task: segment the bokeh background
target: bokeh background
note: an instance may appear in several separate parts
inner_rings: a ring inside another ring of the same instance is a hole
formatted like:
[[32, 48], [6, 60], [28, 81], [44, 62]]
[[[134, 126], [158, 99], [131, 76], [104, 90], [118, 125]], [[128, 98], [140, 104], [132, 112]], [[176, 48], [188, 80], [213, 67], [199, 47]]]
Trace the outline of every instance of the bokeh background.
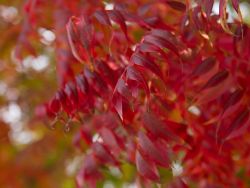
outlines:
[[81, 158], [72, 145], [72, 139], [74, 132], [65, 133], [60, 127], [55, 130], [50, 129], [48, 122], [38, 120], [34, 115], [36, 106], [41, 104], [51, 97], [58, 87], [58, 84], [54, 54], [56, 37], [53, 31], [41, 26], [36, 28], [37, 36], [28, 39], [36, 49], [37, 54], [33, 55], [27, 52], [21, 62], [14, 57], [14, 51], [20, 41], [20, 35], [23, 31], [25, 22], [24, 5], [25, 1], [19, 0], [0, 0], [0, 100], [0, 188], [30, 188], [43, 187], [52, 188], [61, 187], [65, 188], [74, 187], [74, 175]]

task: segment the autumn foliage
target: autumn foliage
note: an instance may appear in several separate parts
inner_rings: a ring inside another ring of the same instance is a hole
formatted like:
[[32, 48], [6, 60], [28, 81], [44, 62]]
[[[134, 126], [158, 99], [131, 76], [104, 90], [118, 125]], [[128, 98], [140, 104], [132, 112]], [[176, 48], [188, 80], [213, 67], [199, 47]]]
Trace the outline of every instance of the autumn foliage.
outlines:
[[[55, 52], [58, 82], [58, 91], [51, 94], [50, 100], [36, 107], [36, 116], [51, 126], [63, 126], [66, 133], [77, 126], [72, 146], [85, 156], [76, 178], [77, 187], [98, 187], [99, 183], [107, 178], [107, 172], [113, 167], [125, 176], [128, 172], [123, 169], [128, 165], [137, 168], [134, 177], [123, 181], [136, 182], [137, 186], [153, 187], [157, 186], [174, 188], [195, 187], [207, 188], [234, 187], [249, 187], [250, 165], [250, 126], [249, 98], [250, 94], [249, 80], [250, 46], [250, 28], [243, 20], [239, 7], [239, 0], [219, 0], [219, 15], [212, 11], [214, 0], [181, 1], [177, 0], [115, 0], [111, 1], [93, 0], [74, 1], [62, 0], [49, 1], [41, 0], [28, 0], [24, 6], [25, 17], [14, 55], [16, 59], [21, 60], [28, 54], [37, 54], [32, 44], [36, 39], [35, 28], [44, 26], [52, 29], [56, 35]], [[233, 21], [229, 22], [227, 5], [231, 6], [236, 16]], [[166, 175], [177, 170], [181, 172], [170, 176]]]

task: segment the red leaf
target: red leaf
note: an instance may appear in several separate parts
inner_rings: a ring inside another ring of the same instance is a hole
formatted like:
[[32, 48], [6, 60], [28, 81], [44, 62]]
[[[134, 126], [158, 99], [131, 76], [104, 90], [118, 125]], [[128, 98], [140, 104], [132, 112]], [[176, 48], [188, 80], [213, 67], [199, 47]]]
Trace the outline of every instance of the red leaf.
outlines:
[[80, 45], [78, 41], [76, 40], [79, 40], [79, 36], [78, 29], [76, 27], [76, 23], [80, 22], [79, 21], [79, 19], [75, 17], [71, 17], [69, 21], [66, 26], [68, 38], [69, 44], [71, 48], [71, 50], [74, 56], [78, 61], [82, 62], [84, 59], [79, 53], [80, 49]]
[[229, 127], [227, 131], [227, 135], [225, 136], [224, 140], [228, 140], [242, 135], [246, 131], [250, 124], [249, 111], [248, 107], [246, 107], [238, 113], [236, 117], [233, 121]]
[[98, 171], [98, 165], [93, 155], [86, 155], [85, 159], [84, 160], [84, 164], [83, 162], [84, 166], [83, 165], [84, 173], [84, 177], [85, 179], [96, 177], [96, 178], [100, 176], [100, 173]]
[[88, 93], [89, 87], [88, 83], [86, 79], [83, 74], [79, 74], [79, 75], [75, 77], [77, 88], [79, 92], [79, 93], [86, 94]]
[[110, 19], [117, 23], [118, 24], [119, 24], [124, 34], [128, 41], [129, 39], [127, 31], [127, 28], [124, 17], [123, 16], [118, 10], [109, 10], [107, 11], [109, 18], [110, 16]]
[[111, 151], [115, 154], [118, 154], [120, 150], [120, 147], [117, 139], [114, 132], [111, 130], [105, 127], [102, 127], [99, 131], [101, 136], [103, 140], [103, 143], [107, 146], [108, 146], [110, 150], [113, 150]]
[[197, 29], [203, 31], [205, 26], [204, 25], [204, 21], [201, 20], [199, 14], [200, 16], [201, 8], [200, 6], [196, 6], [193, 11], [192, 16], [192, 20], [194, 23]]
[[224, 71], [221, 71], [216, 74], [210, 79], [209, 80], [204, 86], [203, 89], [207, 89], [213, 87], [214, 87], [226, 80], [229, 76], [229, 72], [226, 70], [222, 70]]
[[59, 111], [61, 107], [60, 100], [58, 92], [57, 92], [55, 96], [50, 102], [49, 106], [50, 110], [54, 113], [58, 113], [58, 111]]
[[158, 181], [159, 179], [159, 177], [155, 164], [149, 161], [146, 161], [145, 159], [137, 149], [136, 154], [136, 166], [139, 173], [142, 177], [147, 178], [154, 181]]
[[153, 29], [152, 28], [151, 33], [153, 36], [157, 36], [164, 39], [171, 41], [172, 43], [176, 42], [177, 44], [176, 38], [173, 34], [164, 29]]
[[122, 96], [129, 101], [130, 98], [131, 100], [132, 95], [131, 97], [131, 93], [128, 87], [125, 83], [123, 79], [121, 78], [119, 78], [116, 85], [115, 91], [116, 91]]
[[227, 1], [229, 0], [220, 0], [219, 9], [220, 20], [222, 28], [227, 32], [231, 34], [232, 34], [232, 33], [228, 25], [227, 20], [227, 11], [226, 13]]
[[192, 74], [193, 76], [197, 77], [202, 75], [206, 73], [215, 66], [216, 62], [216, 59], [214, 57], [210, 57], [208, 58], [207, 58], [200, 63], [195, 69]]
[[158, 36], [152, 35], [146, 35], [143, 39], [147, 42], [153, 44], [158, 47], [161, 48], [166, 48], [172, 51], [178, 56], [179, 56], [178, 48], [170, 41], [164, 38]]
[[138, 82], [139, 86], [140, 84], [141, 86], [145, 91], [148, 97], [149, 95], [149, 89], [147, 84], [144, 78], [141, 74], [141, 73], [136, 70], [133, 66], [128, 66], [126, 69], [126, 78], [129, 80], [133, 80], [137, 82]]
[[143, 55], [139, 53], [134, 53], [132, 56], [130, 61], [134, 63], [134, 64], [148, 69], [152, 72], [154, 73], [162, 79], [163, 79], [163, 76], [161, 71], [158, 65], [150, 58], [148, 57], [150, 56]]
[[90, 132], [91, 131], [87, 129], [89, 128], [82, 128], [80, 131], [80, 135], [81, 139], [82, 139], [87, 143], [85, 144], [90, 145], [92, 142], [92, 136]]
[[96, 161], [93, 155], [86, 155], [85, 159], [84, 157], [83, 167], [82, 167], [77, 175], [76, 180], [77, 187], [83, 187], [87, 186], [89, 188], [95, 188], [98, 180], [102, 177], [99, 171], [98, 170], [98, 166]]
[[209, 15], [211, 14], [214, 3], [214, 0], [203, 0], [203, 2], [204, 6], [203, 6], [205, 10], [207, 16], [211, 16]]
[[107, 112], [109, 113], [104, 113], [100, 115], [96, 115], [93, 119], [92, 126], [93, 126], [97, 129], [100, 129], [101, 127], [105, 127], [111, 130], [113, 130], [117, 128], [118, 124], [117, 119], [113, 113]]
[[172, 8], [179, 11], [184, 12], [186, 9], [186, 5], [183, 3], [179, 1], [171, 0], [167, 0], [166, 3]]
[[158, 164], [164, 167], [169, 167], [169, 159], [166, 153], [156, 146], [152, 140], [146, 135], [142, 132], [139, 132], [138, 136], [139, 138], [138, 140], [139, 148], [142, 152], [152, 160]]
[[239, 0], [231, 0], [232, 2], [232, 4], [234, 9], [237, 13], [239, 17], [241, 22], [243, 21], [242, 15], [239, 7]]
[[84, 75], [86, 78], [89, 84], [100, 96], [107, 97], [108, 93], [108, 88], [107, 84], [103, 81], [98, 73], [90, 70], [86, 68], [84, 70]]
[[93, 47], [93, 35], [92, 26], [89, 22], [85, 17], [79, 18], [72, 16], [69, 20], [69, 21], [66, 26], [68, 38], [71, 49], [72, 52], [74, 56], [78, 61], [83, 62], [86, 60], [90, 61], [89, 60], [92, 53]]
[[68, 114], [73, 114], [71, 113], [75, 110], [74, 109], [71, 102], [68, 98], [64, 91], [65, 90], [60, 90], [59, 92], [58, 90], [58, 95], [59, 99], [64, 111]]
[[168, 186], [168, 188], [188, 188], [188, 187], [181, 178], [177, 177], [178, 178], [174, 178], [174, 179]]
[[[217, 116], [211, 119], [207, 122], [204, 124], [210, 124], [215, 122], [217, 121], [221, 122], [220, 121], [232, 115], [238, 110], [241, 105], [241, 101], [243, 97], [244, 93], [245, 92], [241, 89], [237, 89], [229, 96], [228, 100], [224, 103], [223, 107], [223, 111]], [[219, 129], [218, 130], [219, 132]]]
[[239, 10], [239, 0], [231, 0], [232, 2], [232, 4], [236, 12], [240, 11]]
[[237, 110], [237, 107], [239, 107], [240, 102], [243, 97], [244, 93], [244, 90], [240, 89], [238, 89], [234, 91], [224, 105], [223, 110], [222, 118], [223, 118], [227, 117], [232, 114]]
[[209, 79], [205, 85], [203, 87], [196, 100], [197, 105], [198, 104], [201, 104], [209, 102], [215, 99], [221, 95], [226, 91], [228, 90], [230, 85], [232, 81], [231, 76], [230, 76], [228, 71], [227, 70], [223, 70], [214, 75], [213, 77]]
[[194, 82], [195, 86], [196, 84], [200, 84], [208, 81], [208, 79], [212, 77], [217, 71], [218, 73], [219, 67], [219, 66], [214, 57], [211, 57], [204, 59], [195, 69], [192, 73], [192, 75], [195, 79]]
[[111, 164], [116, 165], [118, 164], [114, 157], [113, 156], [106, 147], [102, 144], [98, 142], [94, 142], [92, 146], [93, 152], [95, 156], [99, 161], [101, 164], [106, 163], [107, 163]]
[[94, 15], [96, 18], [101, 24], [111, 26], [111, 22], [110, 21], [107, 13], [105, 12], [107, 11], [101, 10], [97, 10], [94, 14]]
[[68, 98], [68, 100], [70, 100], [73, 106], [76, 107], [77, 107], [78, 101], [78, 96], [76, 88], [74, 83], [70, 82], [68, 82], [65, 86], [64, 91]]
[[160, 137], [169, 141], [169, 139], [175, 140], [179, 140], [176, 135], [173, 134], [170, 130], [159, 118], [154, 115], [150, 113], [147, 112], [143, 114], [142, 118], [142, 122], [146, 130], [148, 131], [156, 137]]
[[123, 122], [124, 119], [123, 114], [123, 100], [121, 96], [117, 94], [114, 94], [112, 98], [112, 102], [116, 111]]
[[116, 76], [115, 71], [114, 71], [108, 66], [106, 62], [98, 60], [95, 61], [95, 66], [100, 75], [106, 82], [107, 83], [113, 87], [115, 87], [116, 81], [117, 80]]
[[159, 52], [162, 50], [160, 48], [156, 46], [151, 44], [152, 43], [148, 43], [144, 41], [145, 42], [142, 42], [139, 46], [139, 50], [142, 52]]

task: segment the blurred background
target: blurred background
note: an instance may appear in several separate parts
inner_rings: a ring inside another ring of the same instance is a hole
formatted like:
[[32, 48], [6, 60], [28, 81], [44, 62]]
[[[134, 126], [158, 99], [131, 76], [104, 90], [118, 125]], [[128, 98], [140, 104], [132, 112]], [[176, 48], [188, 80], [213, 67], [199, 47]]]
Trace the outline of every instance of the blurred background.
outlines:
[[[59, 44], [56, 44], [57, 36], [55, 30], [51, 27], [49, 19], [50, 11], [46, 12], [38, 12], [39, 16], [43, 17], [44, 21], [32, 28], [35, 34], [28, 38], [24, 38], [29, 32], [29, 28], [26, 24], [26, 16], [24, 12], [24, 0], [0, 0], [0, 187], [9, 188], [34, 188], [39, 187], [54, 188], [58, 187], [67, 188], [75, 187], [74, 178], [82, 158], [80, 152], [75, 149], [72, 143], [74, 136], [74, 129], [66, 133], [62, 127], [58, 127], [54, 130], [49, 126], [50, 122], [40, 121], [34, 117], [35, 108], [39, 105], [50, 99], [58, 88], [61, 82], [58, 78], [58, 67], [56, 63], [58, 59], [55, 55], [55, 51]], [[250, 6], [249, 1], [243, 1], [240, 5], [244, 21], [250, 25]], [[25, 43], [25, 48], [29, 49], [23, 54], [23, 58], [18, 59], [14, 50], [23, 48], [19, 43]], [[237, 17], [230, 6], [226, 9], [229, 11], [229, 21]], [[219, 9], [218, 1], [214, 6], [214, 12], [218, 13]], [[113, 187], [108, 183], [106, 187]], [[30, 48], [30, 44], [36, 49]], [[63, 27], [64, 23], [60, 25]]]
[[54, 131], [49, 127], [49, 123], [35, 119], [34, 112], [36, 106], [41, 104], [50, 98], [55, 92], [58, 87], [58, 82], [56, 76], [56, 69], [54, 53], [55, 47], [55, 33], [47, 28], [41, 27], [36, 28], [37, 35], [33, 38], [28, 39], [36, 49], [37, 55], [27, 52], [21, 62], [14, 57], [14, 50], [22, 39], [19, 35], [25, 31], [24, 22], [25, 15], [23, 10], [25, 1], [19, 0], [0, 0], [0, 170], [0, 187], [11, 188], [31, 188], [41, 187], [54, 188], [58, 187], [67, 188], [74, 187], [74, 175], [81, 158], [76, 152], [72, 146], [72, 140], [73, 130], [66, 134], [62, 129]]

